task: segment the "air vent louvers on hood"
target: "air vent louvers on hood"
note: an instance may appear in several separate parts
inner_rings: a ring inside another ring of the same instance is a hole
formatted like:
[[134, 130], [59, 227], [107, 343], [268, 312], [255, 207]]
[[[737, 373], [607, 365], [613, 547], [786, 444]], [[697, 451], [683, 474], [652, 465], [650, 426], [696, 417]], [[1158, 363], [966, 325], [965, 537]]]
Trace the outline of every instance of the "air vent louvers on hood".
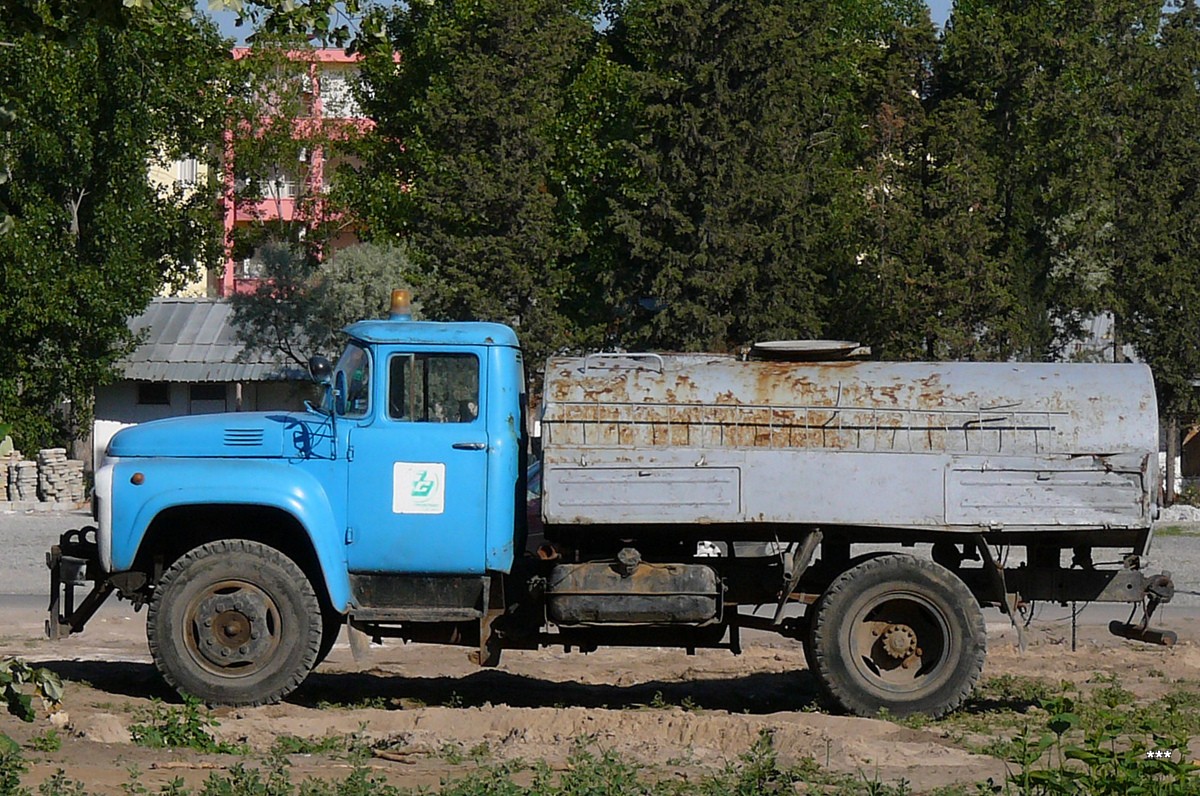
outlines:
[[251, 428], [241, 429], [231, 428], [224, 431], [224, 445], [232, 447], [249, 447], [260, 446], [263, 444], [264, 436], [263, 428]]

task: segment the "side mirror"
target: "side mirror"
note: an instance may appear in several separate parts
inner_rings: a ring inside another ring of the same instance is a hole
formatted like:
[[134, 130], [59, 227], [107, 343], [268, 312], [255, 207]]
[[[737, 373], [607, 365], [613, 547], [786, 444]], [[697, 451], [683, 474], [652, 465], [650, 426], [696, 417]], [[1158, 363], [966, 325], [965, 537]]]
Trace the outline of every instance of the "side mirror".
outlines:
[[347, 406], [347, 400], [346, 396], [347, 390], [346, 376], [344, 370], [338, 370], [334, 381], [333, 394], [333, 405], [334, 413], [338, 415], [345, 415]]
[[330, 361], [327, 357], [320, 355], [314, 355], [308, 361], [308, 367], [310, 375], [314, 382], [321, 384], [328, 385], [330, 382], [332, 371], [332, 365]]

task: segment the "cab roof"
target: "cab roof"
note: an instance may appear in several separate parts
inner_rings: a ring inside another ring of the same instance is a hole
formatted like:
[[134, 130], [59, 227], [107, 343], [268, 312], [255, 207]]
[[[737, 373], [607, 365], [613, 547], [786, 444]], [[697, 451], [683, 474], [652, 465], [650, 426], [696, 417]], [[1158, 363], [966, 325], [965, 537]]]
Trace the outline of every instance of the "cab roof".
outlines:
[[446, 322], [367, 320], [354, 323], [344, 329], [350, 337], [366, 343], [440, 345], [480, 345], [517, 347], [519, 345], [515, 332], [504, 324], [485, 322]]

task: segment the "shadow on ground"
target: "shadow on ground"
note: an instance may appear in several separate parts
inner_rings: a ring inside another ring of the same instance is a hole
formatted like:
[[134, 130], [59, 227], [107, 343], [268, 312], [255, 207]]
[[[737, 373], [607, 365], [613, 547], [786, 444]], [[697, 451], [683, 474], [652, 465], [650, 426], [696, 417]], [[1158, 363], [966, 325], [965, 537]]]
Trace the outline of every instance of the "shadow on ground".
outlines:
[[287, 701], [308, 707], [331, 706], [353, 706], [383, 700], [381, 707], [396, 707], [416, 701], [432, 706], [476, 707], [488, 704], [515, 707], [578, 707], [619, 709], [653, 705], [673, 705], [751, 714], [801, 710], [816, 703], [816, 687], [809, 672], [757, 673], [738, 677], [680, 682], [651, 681], [630, 685], [591, 684], [543, 679], [496, 670], [485, 670], [462, 677], [403, 677], [375, 669], [360, 673], [316, 673]]
[[126, 697], [152, 699], [157, 698], [166, 701], [180, 701], [176, 692], [168, 686], [152, 664], [124, 662], [71, 660], [67, 661], [42, 661], [36, 665], [58, 674], [63, 680], [87, 684], [102, 692]]
[[[429, 706], [474, 707], [487, 704], [535, 708], [557, 707], [622, 708], [671, 705], [753, 714], [803, 710], [816, 704], [816, 686], [809, 672], [757, 673], [736, 677], [680, 682], [651, 681], [632, 685], [610, 685], [551, 680], [497, 670], [485, 670], [460, 677], [411, 677], [376, 669], [359, 672], [315, 672], [285, 702], [308, 708], [343, 707], [411, 708], [415, 703]], [[51, 661], [38, 663], [69, 681], [85, 683], [102, 692], [117, 696], [179, 702], [181, 697], [168, 687], [152, 664], [96, 661]]]

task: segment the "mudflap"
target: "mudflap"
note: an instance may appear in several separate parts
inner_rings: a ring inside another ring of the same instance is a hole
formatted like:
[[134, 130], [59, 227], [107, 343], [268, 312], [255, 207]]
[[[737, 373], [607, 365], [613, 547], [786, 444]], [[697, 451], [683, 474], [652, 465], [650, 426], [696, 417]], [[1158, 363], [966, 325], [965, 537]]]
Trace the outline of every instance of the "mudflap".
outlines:
[[[83, 528], [65, 532], [57, 545], [52, 546], [45, 559], [50, 572], [50, 600], [45, 628], [47, 637], [56, 640], [82, 631], [85, 625], [116, 587], [101, 569], [95, 526], [88, 526]], [[86, 589], [90, 582], [91, 588], [83, 599], [76, 605], [76, 589]]]

